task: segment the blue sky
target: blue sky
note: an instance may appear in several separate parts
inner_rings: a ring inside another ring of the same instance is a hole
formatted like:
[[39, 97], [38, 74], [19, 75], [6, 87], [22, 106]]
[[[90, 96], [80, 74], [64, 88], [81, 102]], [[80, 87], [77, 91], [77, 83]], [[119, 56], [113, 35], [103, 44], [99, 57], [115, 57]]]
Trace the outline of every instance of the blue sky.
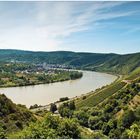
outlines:
[[71, 51], [84, 52], [107, 53], [121, 53], [119, 54], [129, 53], [140, 52], [140, 2], [122, 2], [124, 1], [116, 2], [100, 2], [102, 1], [94, 2], [80, 2], [75, 2], [0, 2], [0, 48], [9, 49], [17, 49], [39, 51], [53, 51], [60, 50]]

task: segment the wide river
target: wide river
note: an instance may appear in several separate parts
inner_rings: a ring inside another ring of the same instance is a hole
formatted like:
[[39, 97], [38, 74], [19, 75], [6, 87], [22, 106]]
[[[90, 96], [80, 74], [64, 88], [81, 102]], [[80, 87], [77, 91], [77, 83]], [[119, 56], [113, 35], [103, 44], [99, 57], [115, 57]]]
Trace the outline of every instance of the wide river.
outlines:
[[65, 97], [72, 97], [79, 96], [81, 95], [89, 92], [106, 85], [109, 84], [114, 81], [117, 77], [115, 76], [103, 73], [86, 71], [82, 71], [83, 73], [83, 77], [79, 79], [75, 80], [66, 81], [62, 82], [58, 82], [49, 84], [44, 84], [32, 86], [19, 87], [1, 88], [0, 89], [0, 93], [3, 93], [14, 102], [26, 105], [28, 107], [31, 105], [37, 104], [40, 105], [45, 105], [56, 101], [60, 99], [58, 98]]

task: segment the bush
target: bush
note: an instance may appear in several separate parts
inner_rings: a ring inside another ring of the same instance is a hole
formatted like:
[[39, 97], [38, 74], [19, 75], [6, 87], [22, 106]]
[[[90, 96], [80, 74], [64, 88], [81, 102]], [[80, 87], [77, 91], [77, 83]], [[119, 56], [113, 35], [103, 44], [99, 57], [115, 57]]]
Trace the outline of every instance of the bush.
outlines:
[[57, 109], [57, 107], [53, 102], [50, 106], [50, 110], [53, 114]]
[[140, 107], [137, 107], [135, 111], [135, 115], [137, 120], [139, 121], [140, 119]]
[[58, 109], [59, 112], [62, 117], [64, 117], [71, 118], [73, 114], [73, 111], [69, 109], [70, 108], [63, 106], [65, 105], [60, 105]]
[[134, 112], [131, 110], [127, 110], [122, 117], [120, 121], [120, 124], [119, 125], [125, 128], [127, 128], [134, 122], [136, 118]]
[[73, 112], [75, 109], [75, 105], [74, 101], [69, 101], [71, 102], [65, 102], [61, 105], [59, 106], [58, 111], [62, 117], [68, 117], [68, 118], [72, 117], [73, 113]]
[[140, 137], [140, 129], [139, 125], [135, 124], [134, 124], [129, 128], [131, 129], [126, 130], [126, 133], [129, 139], [139, 139]]
[[89, 110], [90, 115], [95, 116], [99, 115], [103, 112], [96, 107], [94, 107]]
[[113, 111], [113, 107], [109, 104], [108, 103], [105, 107], [104, 112], [107, 113], [105, 112], [109, 113]]
[[88, 121], [88, 125], [91, 129], [95, 130], [98, 129], [97, 123], [99, 122], [99, 117], [97, 116], [92, 116], [90, 117], [89, 117]]
[[109, 133], [111, 128], [110, 127], [107, 123], [104, 123], [102, 127], [102, 130], [103, 134], [108, 135], [108, 133]]
[[31, 105], [29, 109], [34, 109], [40, 107], [36, 104], [32, 105]]
[[64, 119], [59, 125], [58, 129], [58, 133], [59, 137], [65, 139], [63, 138], [67, 139], [71, 139], [69, 138], [75, 139], [80, 138], [80, 133], [77, 122], [73, 119]]
[[82, 110], [77, 110], [79, 111], [75, 111], [73, 117], [77, 118], [79, 122], [82, 126], [84, 126], [88, 127], [88, 120], [89, 116], [86, 112]]
[[67, 97], [62, 97], [61, 99], [60, 97], [60, 102], [66, 101], [70, 99]]
[[24, 129], [13, 136], [14, 138], [31, 139], [54, 139], [61, 138], [59, 139], [66, 138], [71, 138], [73, 139], [80, 138], [79, 124], [73, 119], [63, 118], [61, 118], [57, 116], [52, 116], [51, 114], [47, 114], [44, 119], [45, 120], [38, 121], [35, 123], [31, 123], [28, 127], [24, 128]]
[[0, 139], [5, 139], [6, 137], [3, 127], [0, 125]]
[[75, 110], [76, 109], [75, 102], [74, 101], [70, 101], [69, 104], [69, 109], [71, 110]]
[[83, 96], [82, 99], [84, 100], [88, 97], [85, 96]]

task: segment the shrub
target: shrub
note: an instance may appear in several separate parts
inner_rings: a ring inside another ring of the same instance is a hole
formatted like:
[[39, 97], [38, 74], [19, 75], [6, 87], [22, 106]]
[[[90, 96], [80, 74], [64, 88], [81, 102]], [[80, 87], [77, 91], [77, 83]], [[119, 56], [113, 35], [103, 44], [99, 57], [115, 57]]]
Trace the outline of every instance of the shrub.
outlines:
[[82, 110], [77, 110], [79, 111], [75, 111], [73, 117], [77, 118], [79, 122], [82, 126], [84, 126], [88, 127], [88, 120], [89, 116], [86, 112]]
[[60, 102], [66, 101], [70, 99], [67, 97], [62, 97], [61, 99], [60, 97]]
[[53, 102], [50, 106], [50, 110], [53, 114], [57, 109], [57, 107]]

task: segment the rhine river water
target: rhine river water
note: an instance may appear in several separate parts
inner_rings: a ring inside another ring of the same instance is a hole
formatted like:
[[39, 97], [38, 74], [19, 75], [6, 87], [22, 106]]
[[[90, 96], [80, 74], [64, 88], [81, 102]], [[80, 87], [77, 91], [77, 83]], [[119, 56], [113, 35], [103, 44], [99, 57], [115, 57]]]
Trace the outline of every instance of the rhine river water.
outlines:
[[0, 93], [3, 93], [15, 103], [19, 104], [23, 104], [27, 106], [28, 107], [31, 105], [37, 104], [40, 105], [45, 105], [54, 102], [58, 100], [62, 97], [68, 97], [70, 98], [84, 94], [106, 85], [112, 83], [117, 77], [113, 75], [103, 73], [87, 71], [82, 71], [83, 73], [83, 77], [79, 79], [75, 80], [71, 80], [62, 82], [58, 82], [54, 83], [37, 85], [32, 86], [16, 87], [4, 88], [0, 88]]

